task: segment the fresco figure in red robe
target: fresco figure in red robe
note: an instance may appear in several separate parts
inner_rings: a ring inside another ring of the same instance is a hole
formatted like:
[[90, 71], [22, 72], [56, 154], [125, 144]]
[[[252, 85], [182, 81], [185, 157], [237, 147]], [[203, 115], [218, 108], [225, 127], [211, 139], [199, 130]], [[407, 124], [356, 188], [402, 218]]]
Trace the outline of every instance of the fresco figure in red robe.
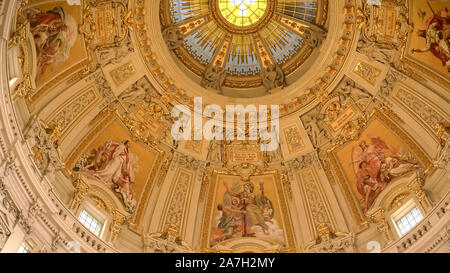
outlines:
[[136, 204], [133, 187], [135, 180], [135, 173], [138, 169], [138, 156], [130, 152], [130, 141], [126, 140], [121, 142], [112, 140], [110, 140], [97, 149], [93, 150], [88, 158], [86, 163], [79, 171], [85, 174], [93, 177], [102, 182], [114, 191], [118, 193], [128, 210], [133, 211]]
[[405, 155], [400, 151], [395, 148], [384, 141], [379, 137], [370, 137], [371, 143], [369, 146], [364, 139], [359, 144], [360, 152], [355, 146], [352, 150], [352, 162], [356, 178], [356, 187], [362, 198], [362, 207], [364, 212], [370, 209], [375, 200], [394, 178], [402, 176], [419, 168], [418, 164], [412, 160], [410, 156]]
[[430, 52], [437, 58], [441, 60], [443, 66], [446, 66], [448, 71], [450, 72], [450, 40], [449, 42], [450, 34], [450, 19], [447, 8], [439, 11], [432, 17], [427, 20], [426, 25], [426, 29], [418, 30], [417, 34], [421, 37], [426, 38], [426, 44], [425, 48], [421, 49], [412, 49], [413, 53], [417, 52], [422, 53], [426, 52]]
[[55, 7], [54, 9], [44, 12], [42, 10], [35, 8], [26, 9], [26, 17], [30, 24], [30, 28], [35, 44], [37, 64], [36, 83], [42, 78], [50, 65], [53, 71], [57, 65], [67, 60], [69, 56], [70, 50], [74, 44], [77, 36], [77, 24], [71, 15], [65, 13], [63, 7]]

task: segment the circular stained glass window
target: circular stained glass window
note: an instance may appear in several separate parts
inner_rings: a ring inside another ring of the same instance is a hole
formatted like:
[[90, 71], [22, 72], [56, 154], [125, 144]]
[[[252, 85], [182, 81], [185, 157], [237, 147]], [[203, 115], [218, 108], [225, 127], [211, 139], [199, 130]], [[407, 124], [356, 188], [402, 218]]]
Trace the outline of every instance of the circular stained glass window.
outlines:
[[258, 22], [263, 16], [266, 11], [267, 7], [267, 0], [218, 0], [218, 4], [220, 12], [225, 19], [230, 23], [236, 26], [241, 27], [247, 27], [252, 25]]
[[[185, 64], [188, 69], [203, 80], [209, 68], [220, 66], [221, 71], [225, 72], [224, 86], [228, 95], [233, 94], [231, 90], [248, 90], [248, 97], [259, 96], [267, 91], [262, 78], [269, 67], [278, 66], [287, 78], [296, 73], [302, 73], [297, 69], [311, 55], [314, 49], [306, 43], [300, 29], [315, 25], [320, 29], [323, 25], [317, 23], [326, 21], [326, 14], [328, 0], [310, 0], [306, 1], [294, 0], [167, 0], [162, 2], [163, 16], [161, 16], [163, 29], [170, 27], [179, 27], [179, 35], [175, 35], [177, 40], [183, 38], [182, 45], [173, 50], [178, 59]], [[240, 91], [235, 94], [240, 97], [244, 93]]]

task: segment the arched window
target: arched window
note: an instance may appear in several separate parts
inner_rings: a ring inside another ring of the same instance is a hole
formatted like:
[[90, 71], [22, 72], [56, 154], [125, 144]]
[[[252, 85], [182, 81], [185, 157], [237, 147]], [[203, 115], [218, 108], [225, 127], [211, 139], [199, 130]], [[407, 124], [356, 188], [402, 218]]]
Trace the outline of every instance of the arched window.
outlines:
[[81, 211], [78, 218], [79, 221], [94, 234], [100, 238], [102, 237], [105, 227], [107, 217], [94, 206], [88, 202], [87, 201], [81, 210]]
[[392, 220], [397, 231], [400, 237], [404, 236], [416, 226], [424, 218], [419, 208], [412, 198], [411, 200], [408, 201], [396, 211], [392, 215]]

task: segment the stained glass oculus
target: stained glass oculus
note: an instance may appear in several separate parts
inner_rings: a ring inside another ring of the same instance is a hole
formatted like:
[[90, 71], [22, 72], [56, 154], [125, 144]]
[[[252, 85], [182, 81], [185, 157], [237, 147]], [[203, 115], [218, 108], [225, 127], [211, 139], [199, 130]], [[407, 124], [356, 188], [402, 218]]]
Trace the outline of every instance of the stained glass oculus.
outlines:
[[266, 11], [267, 7], [267, 0], [218, 0], [219, 9], [224, 18], [230, 23], [236, 26], [241, 27], [245, 27], [250, 26], [258, 22], [263, 16]]
[[307, 27], [314, 24], [321, 28], [326, 20], [326, 12], [321, 12], [327, 5], [328, 0], [311, 0], [307, 1], [295, 0], [165, 0], [163, 4], [162, 29], [172, 26], [179, 26], [183, 41], [180, 47], [173, 52], [186, 66], [190, 70], [201, 78], [210, 66], [220, 66], [226, 73], [224, 85], [230, 88], [258, 88], [262, 86], [261, 76], [269, 64], [278, 65], [288, 77], [308, 58], [312, 51], [305, 42], [304, 37], [292, 24], [299, 24]]

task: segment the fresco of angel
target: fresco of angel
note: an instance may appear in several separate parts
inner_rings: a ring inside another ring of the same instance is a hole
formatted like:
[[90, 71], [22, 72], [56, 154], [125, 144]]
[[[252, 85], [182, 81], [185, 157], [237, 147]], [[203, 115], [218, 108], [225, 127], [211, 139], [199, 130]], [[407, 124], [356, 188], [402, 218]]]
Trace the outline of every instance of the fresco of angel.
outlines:
[[426, 52], [430, 52], [437, 58], [441, 60], [443, 66], [446, 66], [449, 73], [450, 71], [450, 19], [447, 8], [446, 8], [435, 13], [433, 12], [434, 15], [426, 21], [426, 29], [418, 30], [417, 34], [422, 38], [426, 39], [426, 46], [422, 49], [413, 49], [412, 51], [413, 53], [417, 52], [421, 53]]
[[379, 195], [388, 185], [393, 179], [404, 175], [419, 168], [419, 165], [410, 158], [384, 141], [379, 137], [372, 137], [370, 146], [364, 140], [359, 143], [359, 149], [353, 146], [352, 153], [352, 163], [356, 178], [356, 187], [362, 198], [362, 207], [364, 211], [368, 210]]
[[37, 67], [36, 82], [42, 77], [50, 66], [52, 70], [55, 70], [58, 65], [68, 59], [70, 51], [76, 40], [77, 36], [77, 24], [72, 16], [65, 13], [63, 8], [58, 6], [51, 10], [45, 12], [36, 8], [30, 8], [26, 10], [26, 17], [30, 24], [31, 32], [33, 36], [36, 50]]
[[133, 210], [136, 203], [134, 196], [133, 186], [135, 179], [135, 174], [138, 170], [138, 156], [130, 152], [130, 141], [128, 140], [121, 142], [110, 140], [97, 149], [92, 150], [91, 153], [79, 171], [88, 175], [94, 177], [102, 182], [110, 188], [119, 194], [128, 210]]
[[249, 182], [245, 182], [234, 181], [231, 187], [224, 181], [224, 186], [226, 190], [223, 195], [222, 202], [217, 208], [221, 214], [217, 219], [217, 225], [214, 231], [214, 235], [211, 244], [214, 245], [222, 241], [238, 237], [256, 237], [273, 238], [278, 241], [283, 241], [283, 232], [279, 227], [277, 222], [274, 218], [274, 208], [272, 202], [268, 197], [264, 195], [264, 182], [259, 182], [259, 192], [255, 192], [255, 187], [253, 183]]

